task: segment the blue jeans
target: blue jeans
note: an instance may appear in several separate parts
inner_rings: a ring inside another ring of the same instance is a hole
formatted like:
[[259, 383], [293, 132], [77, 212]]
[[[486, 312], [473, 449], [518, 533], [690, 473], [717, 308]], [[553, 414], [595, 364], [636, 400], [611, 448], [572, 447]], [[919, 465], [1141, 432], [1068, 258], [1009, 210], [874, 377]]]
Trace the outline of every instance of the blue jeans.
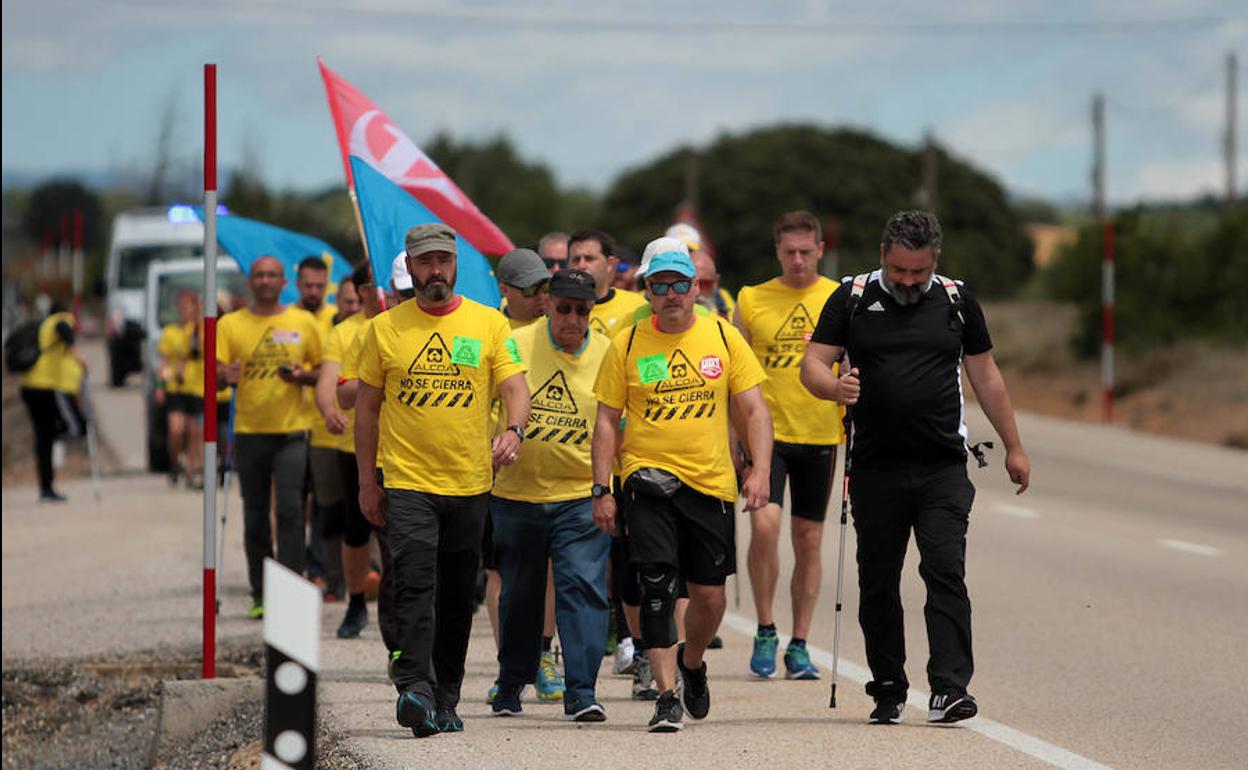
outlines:
[[596, 680], [608, 631], [608, 605], [606, 591], [606, 571], [611, 539], [594, 525], [590, 498], [546, 504], [515, 501], [491, 496], [490, 507], [494, 530], [494, 547], [502, 584], [500, 613], [499, 692], [511, 695], [535, 680], [540, 658], [544, 616], [547, 560], [552, 560], [557, 624], [564, 656], [565, 710], [572, 711], [594, 700]]

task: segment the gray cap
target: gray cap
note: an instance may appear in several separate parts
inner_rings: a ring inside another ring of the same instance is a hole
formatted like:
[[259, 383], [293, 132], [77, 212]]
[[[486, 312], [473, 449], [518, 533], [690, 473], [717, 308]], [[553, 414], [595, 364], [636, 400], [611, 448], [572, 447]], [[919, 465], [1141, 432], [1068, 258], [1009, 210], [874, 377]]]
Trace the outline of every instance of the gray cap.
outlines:
[[551, 273], [540, 256], [534, 251], [525, 248], [513, 249], [499, 261], [496, 271], [499, 282], [518, 288], [524, 289], [550, 279]]
[[437, 251], [446, 252], [453, 255], [457, 254], [456, 233], [454, 229], [442, 223], [427, 223], [410, 228], [406, 234], [405, 249], [407, 256], [416, 257], [426, 253]]

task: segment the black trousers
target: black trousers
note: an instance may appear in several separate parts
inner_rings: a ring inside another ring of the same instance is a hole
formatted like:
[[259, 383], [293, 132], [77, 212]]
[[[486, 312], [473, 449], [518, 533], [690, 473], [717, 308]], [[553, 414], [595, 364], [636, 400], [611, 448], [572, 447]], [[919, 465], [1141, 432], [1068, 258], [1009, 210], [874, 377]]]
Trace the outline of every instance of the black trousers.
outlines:
[[84, 421], [74, 398], [70, 395], [49, 389], [22, 387], [21, 396], [30, 416], [33, 429], [38, 478], [41, 493], [50, 495], [53, 491], [54, 470], [53, 465], [53, 447], [56, 439], [62, 434], [81, 435], [84, 428]]
[[413, 692], [429, 697], [438, 705], [458, 705], [475, 604], [474, 599], [488, 495], [451, 496], [397, 489], [387, 489], [387, 528], [395, 585], [395, 611], [401, 654], [394, 670], [394, 684], [400, 693]]
[[263, 559], [273, 555], [272, 536], [269, 519], [271, 490], [274, 496], [277, 527], [277, 561], [299, 574], [303, 574], [305, 553], [305, 536], [303, 494], [307, 464], [307, 437], [305, 433], [285, 434], [235, 434], [234, 461], [238, 472], [244, 510], [244, 540], [249, 579], [253, 600], [263, 600]]
[[912, 465], [889, 468], [853, 469], [850, 490], [857, 547], [860, 594], [859, 618], [873, 680], [867, 686], [868, 695], [905, 697], [909, 685], [905, 672], [905, 645], [900, 579], [911, 530], [913, 529], [920, 556], [919, 572], [927, 588], [927, 599], [924, 609], [930, 653], [927, 671], [931, 691], [964, 693], [973, 673], [970, 603], [965, 583], [965, 554], [968, 519], [975, 492], [963, 464], [931, 466]]

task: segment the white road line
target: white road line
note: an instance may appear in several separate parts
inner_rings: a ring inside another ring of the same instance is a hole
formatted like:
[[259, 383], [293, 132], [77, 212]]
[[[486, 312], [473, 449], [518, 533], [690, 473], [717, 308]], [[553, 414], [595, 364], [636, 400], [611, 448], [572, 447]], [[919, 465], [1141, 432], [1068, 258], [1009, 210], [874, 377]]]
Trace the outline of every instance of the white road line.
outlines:
[[992, 507], [997, 513], [1018, 518], [1029, 519], [1036, 519], [1040, 516], [1038, 512], [1031, 508], [1007, 503], [997, 503]]
[[[1110, 770], [1109, 766], [1100, 763], [998, 722], [982, 717], [975, 717], [963, 723], [966, 728], [1029, 756], [1064, 770]], [[859, 664], [840, 658], [837, 675], [860, 684], [864, 684], [871, 679], [869, 670]], [[729, 612], [724, 617], [722, 625], [752, 638], [756, 631], [756, 624], [742, 616]], [[925, 719], [928, 705], [929, 693], [911, 688], [907, 702], [913, 709], [921, 709]], [[830, 652], [809, 644], [807, 648], [812, 658], [830, 672], [833, 660]]]
[[1209, 557], [1215, 557], [1222, 554], [1222, 550], [1216, 547], [1184, 541], [1171, 539], [1158, 539], [1157, 542], [1161, 546], [1182, 552]]

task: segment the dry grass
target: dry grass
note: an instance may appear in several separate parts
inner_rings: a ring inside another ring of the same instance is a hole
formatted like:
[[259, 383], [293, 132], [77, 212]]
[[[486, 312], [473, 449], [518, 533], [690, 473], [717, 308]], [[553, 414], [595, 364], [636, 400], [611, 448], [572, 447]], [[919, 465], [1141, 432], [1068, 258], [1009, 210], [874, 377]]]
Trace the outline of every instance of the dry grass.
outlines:
[[[1187, 343], [1171, 348], [1159, 349], [1131, 357], [1121, 356], [1116, 362], [1115, 423], [1140, 430], [1248, 450], [1248, 350], [1219, 349], [1202, 343]], [[1102, 406], [1099, 362], [1075, 360], [1068, 343], [1077, 317], [1073, 307], [1046, 302], [986, 303], [984, 310], [994, 341], [994, 352], [1004, 374], [1014, 402], [1019, 409], [1089, 422], [1101, 421]]]

